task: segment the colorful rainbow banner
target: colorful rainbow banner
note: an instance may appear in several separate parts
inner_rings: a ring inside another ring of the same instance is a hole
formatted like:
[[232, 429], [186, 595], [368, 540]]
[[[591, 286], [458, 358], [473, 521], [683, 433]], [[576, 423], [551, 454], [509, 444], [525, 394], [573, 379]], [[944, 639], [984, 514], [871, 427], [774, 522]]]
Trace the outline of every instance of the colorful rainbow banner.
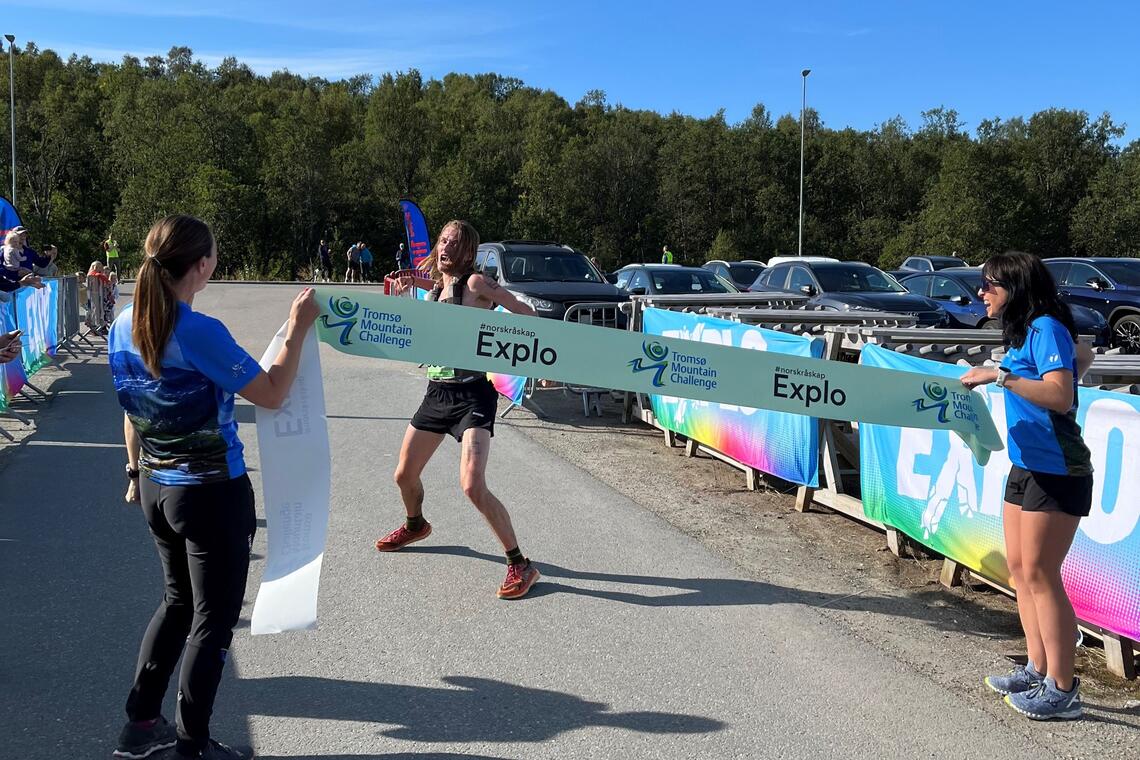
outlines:
[[[817, 419], [808, 416], [735, 405], [650, 394], [649, 401], [659, 425], [712, 448], [761, 471], [801, 485], [818, 487], [819, 443], [819, 425]], [[646, 309], [643, 319], [643, 331], [649, 334], [819, 359], [823, 355], [824, 341], [694, 314], [657, 309]]]
[[[987, 465], [978, 464], [961, 440], [945, 431], [862, 424], [860, 430], [860, 475], [864, 512], [870, 517], [897, 528], [915, 540], [997, 582], [1011, 586], [1005, 555], [1001, 513], [1010, 462], [1006, 451], [994, 451]], [[1127, 464], [1125, 457], [1140, 448], [1140, 397], [1080, 387], [1077, 419], [1092, 454], [1095, 471], [1092, 513], [1082, 521], [1062, 570], [1065, 586], [1079, 618], [1128, 638], [1140, 640], [1140, 571], [1140, 468]], [[861, 362], [865, 366], [941, 375], [951, 380], [961, 377], [965, 368], [903, 355], [871, 345], [862, 349]], [[979, 390], [1004, 438], [1006, 429], [1003, 391], [990, 384]]]
[[[6, 411], [12, 400], [20, 391], [28, 379], [21, 360], [14, 360], [5, 364], [0, 364], [0, 412]], [[17, 329], [17, 324], [15, 312], [15, 304], [14, 299], [6, 302], [0, 302], [0, 333], [8, 333]]]

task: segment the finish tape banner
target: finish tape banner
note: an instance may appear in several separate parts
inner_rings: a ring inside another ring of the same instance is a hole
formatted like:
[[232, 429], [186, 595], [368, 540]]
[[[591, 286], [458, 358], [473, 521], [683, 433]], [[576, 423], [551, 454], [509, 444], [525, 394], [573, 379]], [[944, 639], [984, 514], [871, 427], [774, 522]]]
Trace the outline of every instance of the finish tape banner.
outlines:
[[316, 324], [320, 340], [347, 354], [534, 377], [592, 386], [759, 408], [821, 418], [953, 431], [962, 437], [976, 458], [983, 462], [1004, 445], [979, 394], [956, 388], [936, 374], [919, 374], [705, 343], [486, 310], [478, 310], [346, 289], [316, 288], [322, 314]]
[[[303, 341], [298, 373], [287, 397], [279, 410], [256, 408], [256, 421], [262, 476], [263, 500], [268, 538], [268, 546], [262, 582], [257, 595], [251, 619], [251, 634], [255, 635], [311, 628], [316, 626], [319, 580], [327, 534], [331, 487], [331, 461], [318, 342], [312, 330]], [[267, 348], [259, 364], [268, 371], [284, 343], [287, 325], [283, 325]]]
[[[738, 461], [767, 473], [798, 484], [814, 487], [818, 486], [819, 449], [819, 424], [812, 417], [749, 407], [653, 394], [648, 397], [658, 424], [723, 453]], [[648, 334], [815, 359], [822, 358], [825, 341], [705, 316], [660, 309], [646, 309], [643, 316], [643, 331]]]
[[[963, 443], [943, 430], [907, 429], [868, 424], [860, 426], [860, 475], [863, 506], [866, 515], [898, 529], [932, 549], [993, 580], [1010, 586], [1002, 529], [1002, 506], [1010, 462], [1005, 452], [993, 456], [985, 466], [976, 463]], [[1092, 455], [1094, 478], [1092, 512], [1083, 518], [1062, 569], [1063, 582], [1079, 618], [1132, 639], [1140, 639], [1140, 501], [1140, 468], [1127, 464], [1127, 455], [1140, 449], [1140, 397], [1080, 387], [1077, 419]], [[966, 368], [903, 355], [871, 345], [862, 349], [863, 366], [941, 375], [949, 387], [963, 374]], [[983, 397], [996, 423], [1005, 430], [1004, 392], [991, 384], [984, 387]]]

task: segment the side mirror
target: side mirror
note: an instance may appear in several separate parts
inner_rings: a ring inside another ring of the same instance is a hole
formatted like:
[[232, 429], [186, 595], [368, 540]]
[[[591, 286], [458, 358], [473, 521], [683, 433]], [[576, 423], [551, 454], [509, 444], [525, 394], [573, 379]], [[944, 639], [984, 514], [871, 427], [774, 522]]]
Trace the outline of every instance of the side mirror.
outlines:
[[800, 292], [806, 295], [811, 296], [815, 295], [816, 293], [814, 286], [810, 285], [804, 285], [799, 288]]
[[968, 296], [960, 295], [951, 297], [950, 301], [957, 305], [964, 306], [969, 305], [971, 301]]
[[643, 296], [647, 294], [647, 289], [644, 287], [636, 287], [629, 290], [630, 295], [638, 295]]
[[482, 272], [483, 276], [489, 279], [494, 280], [498, 280], [498, 268], [494, 266], [484, 267]]
[[1104, 290], [1108, 288], [1108, 284], [1105, 280], [1095, 277], [1087, 280], [1086, 285], [1098, 291]]

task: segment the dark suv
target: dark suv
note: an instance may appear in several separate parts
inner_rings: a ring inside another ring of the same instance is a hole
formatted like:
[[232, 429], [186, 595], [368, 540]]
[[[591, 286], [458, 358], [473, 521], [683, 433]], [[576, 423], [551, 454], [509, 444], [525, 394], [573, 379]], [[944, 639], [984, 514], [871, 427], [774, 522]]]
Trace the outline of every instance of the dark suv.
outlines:
[[480, 244], [476, 255], [475, 270], [497, 283], [536, 310], [538, 316], [563, 319], [568, 308], [577, 303], [618, 303], [628, 300], [628, 296], [606, 280], [604, 276], [585, 255], [568, 246], [546, 241], [529, 241], [510, 240]]
[[1140, 353], [1140, 259], [1099, 257], [1095, 258], [1057, 258], [1044, 260], [1045, 265], [1051, 273], [1063, 298], [1069, 303], [1091, 308], [1101, 313], [1111, 326], [1114, 344], [1131, 354]]
[[785, 290], [810, 296], [807, 306], [840, 311], [875, 311], [905, 314], [916, 317], [919, 326], [947, 326], [950, 322], [948, 314], [937, 302], [925, 297], [909, 293], [887, 274], [866, 263], [850, 261], [792, 261], [777, 264], [768, 268], [752, 286], [752, 290]]

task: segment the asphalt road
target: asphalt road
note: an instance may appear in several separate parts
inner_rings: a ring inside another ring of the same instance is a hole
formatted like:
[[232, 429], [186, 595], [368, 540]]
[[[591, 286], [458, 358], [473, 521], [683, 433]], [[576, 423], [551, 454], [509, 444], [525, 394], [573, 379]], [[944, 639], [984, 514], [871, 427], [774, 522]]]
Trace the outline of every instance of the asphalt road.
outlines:
[[[458, 489], [458, 445], [447, 440], [426, 473], [426, 515], [435, 528], [431, 539], [399, 554], [377, 554], [372, 542], [400, 522], [402, 511], [392, 477], [402, 433], [423, 392], [422, 371], [412, 366], [346, 356], [321, 346], [333, 463], [332, 516], [322, 578], [319, 630], [251, 638], [247, 624], [267, 547], [259, 532], [244, 612], [215, 709], [214, 734], [223, 741], [253, 743], [265, 758], [615, 758], [1022, 757], [1028, 724], [1001, 719], [974, 697], [947, 690], [875, 645], [831, 624], [806, 586], [753, 578], [518, 430], [502, 424], [493, 441], [489, 483], [511, 511], [522, 546], [545, 576], [529, 597], [510, 603], [494, 597], [505, 564], [492, 534]], [[139, 640], [162, 589], [157, 557], [138, 508], [124, 504], [120, 412], [113, 395], [105, 355], [87, 353], [52, 387], [58, 394], [37, 420], [37, 432], [0, 463], [0, 756], [25, 760], [108, 757], [121, 722]], [[221, 318], [256, 358], [285, 316], [293, 287], [213, 285], [199, 297], [196, 307]], [[241, 432], [257, 488], [257, 437], [249, 424]], [[238, 418], [252, 424], [253, 409], [244, 404]]]

